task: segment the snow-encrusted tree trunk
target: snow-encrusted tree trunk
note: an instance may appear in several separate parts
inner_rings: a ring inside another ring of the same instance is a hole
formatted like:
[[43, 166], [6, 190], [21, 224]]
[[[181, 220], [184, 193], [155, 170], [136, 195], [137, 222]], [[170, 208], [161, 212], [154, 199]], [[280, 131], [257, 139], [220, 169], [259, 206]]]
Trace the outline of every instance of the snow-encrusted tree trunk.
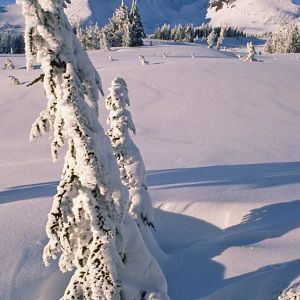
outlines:
[[134, 218], [141, 232], [145, 242], [155, 255], [162, 259], [164, 255], [162, 251], [158, 246], [153, 237], [150, 228], [154, 228], [154, 212], [147, 186], [146, 179], [146, 172], [143, 159], [139, 150], [131, 138], [130, 132], [135, 134], [136, 130], [130, 113], [125, 107], [130, 105], [127, 84], [123, 78], [117, 77], [112, 81], [106, 101], [106, 107], [109, 111], [107, 122], [109, 129], [107, 133], [111, 141], [114, 153], [117, 160], [121, 175], [121, 179], [124, 185], [128, 188], [129, 194], [129, 212]]
[[67, 150], [62, 176], [49, 215], [46, 229], [49, 241], [44, 250], [44, 262], [48, 265], [51, 258], [55, 258], [59, 255], [59, 267], [64, 272], [76, 269], [62, 299], [66, 300], [77, 299], [97, 300], [168, 299], [165, 278], [155, 259], [151, 256], [143, 241], [135, 222], [128, 212], [129, 195], [127, 190], [121, 183], [119, 170], [109, 141], [98, 121], [98, 106], [99, 90], [103, 93], [99, 76], [74, 33], [63, 11], [64, 2], [55, 0], [17, 0], [22, 7], [26, 25], [25, 33], [27, 62], [29, 68], [35, 58], [41, 65], [43, 72], [43, 82], [48, 102], [47, 107], [32, 126], [31, 138], [35, 138], [46, 132], [53, 131], [52, 152], [53, 158], [57, 159], [59, 149], [66, 144]]

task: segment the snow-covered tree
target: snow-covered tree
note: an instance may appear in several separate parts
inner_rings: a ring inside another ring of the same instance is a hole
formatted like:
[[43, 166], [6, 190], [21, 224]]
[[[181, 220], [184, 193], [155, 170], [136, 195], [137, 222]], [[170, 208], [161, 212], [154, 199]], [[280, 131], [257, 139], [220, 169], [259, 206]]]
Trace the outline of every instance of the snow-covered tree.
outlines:
[[96, 50], [100, 49], [100, 30], [98, 24], [94, 24], [96, 25], [90, 25], [86, 28], [85, 32], [86, 38], [86, 45], [85, 49], [88, 50]]
[[248, 61], [253, 62], [251, 61], [256, 61], [255, 55], [256, 53], [254, 45], [253, 46], [252, 42], [248, 42], [247, 45], [247, 49], [248, 53], [247, 56], [243, 57], [238, 55], [238, 58], [243, 61]]
[[112, 82], [106, 101], [106, 106], [109, 111], [109, 116], [107, 120], [109, 127], [107, 134], [110, 138], [115, 156], [117, 160], [121, 175], [122, 182], [129, 189], [130, 200], [129, 209], [140, 227], [143, 225], [154, 227], [154, 214], [149, 194], [147, 188], [144, 162], [139, 150], [131, 138], [130, 131], [135, 134], [136, 130], [130, 113], [125, 107], [130, 105], [127, 86], [127, 85], [123, 78], [117, 77]]
[[85, 50], [96, 50], [100, 49], [100, 41], [101, 35], [100, 37], [101, 31], [98, 25], [97, 24], [93, 25], [90, 25], [84, 28], [83, 29], [79, 23], [76, 28], [76, 34], [81, 44]]
[[80, 23], [78, 23], [76, 27], [76, 33], [77, 37], [81, 44], [84, 49], [85, 47], [86, 42], [85, 39], [85, 31], [82, 27]]
[[266, 52], [271, 53], [300, 53], [300, 38], [299, 27], [296, 25], [292, 25], [287, 28], [285, 28], [274, 34], [271, 34], [265, 46], [265, 48]]
[[142, 46], [143, 44], [143, 40], [146, 36], [145, 31], [144, 33], [144, 28], [139, 12], [137, 4], [137, 0], [132, 0], [132, 5], [131, 9], [129, 13], [129, 22], [131, 26], [130, 31], [131, 29], [130, 35], [131, 41], [130, 46], [134, 47], [137, 46]]
[[223, 43], [225, 37], [225, 33], [226, 29], [225, 27], [222, 27], [220, 31], [219, 37], [218, 37], [216, 49], [217, 47], [218, 51], [221, 47]]
[[15, 69], [15, 68], [14, 64], [12, 60], [8, 58], [6, 58], [6, 60], [4, 64], [4, 69], [11, 69], [9, 70]]
[[171, 31], [171, 26], [168, 24], [163, 24], [162, 26], [157, 28], [153, 36], [154, 39], [169, 40], [173, 39]]
[[215, 32], [214, 31], [214, 30], [208, 35], [207, 40], [208, 48], [213, 48], [215, 42], [216, 36]]
[[24, 38], [23, 33], [16, 32], [7, 30], [8, 31], [3, 30], [5, 31], [0, 31], [0, 53], [8, 53], [13, 54], [24, 53]]
[[126, 109], [130, 104], [127, 85], [123, 78], [117, 77], [112, 81], [108, 96], [106, 98], [106, 107], [109, 111], [109, 115], [107, 121], [109, 128], [107, 132], [112, 144], [114, 154], [117, 160], [123, 184], [128, 188], [129, 194], [129, 212], [135, 220], [140, 230], [146, 244], [150, 250], [157, 258], [162, 259], [164, 254], [157, 244], [151, 232], [151, 228], [154, 228], [154, 212], [147, 186], [146, 179], [146, 172], [144, 162], [140, 152], [138, 148], [132, 140], [130, 133], [136, 134], [135, 126], [132, 120], [131, 113]]
[[65, 145], [67, 149], [63, 172], [48, 220], [46, 229], [49, 241], [44, 250], [44, 260], [47, 266], [51, 258], [59, 256], [59, 267], [63, 272], [75, 270], [62, 299], [67, 300], [76, 299], [103, 300], [168, 299], [165, 278], [156, 261], [150, 254], [144, 243], [135, 221], [128, 212], [129, 197], [127, 189], [121, 183], [119, 169], [110, 142], [98, 120], [98, 106], [99, 90], [103, 94], [100, 77], [74, 33], [63, 11], [64, 1], [48, 0], [17, 0], [21, 5], [26, 24], [25, 33], [27, 65], [29, 69], [34, 59], [41, 64], [43, 75], [43, 83], [49, 104], [32, 126], [31, 139], [53, 130], [52, 152], [53, 158], [57, 160], [59, 149]]
[[192, 24], [188, 24], [186, 25], [185, 26], [185, 36], [184, 41], [188, 42], [192, 42], [190, 43], [194, 42], [194, 31], [193, 26]]
[[100, 48], [103, 49], [108, 52], [111, 51], [109, 42], [108, 41], [107, 37], [106, 32], [102, 30], [100, 34]]
[[109, 21], [109, 22], [103, 29], [103, 31], [106, 35], [108, 42], [111, 46], [112, 47], [121, 47], [125, 45], [127, 45], [126, 46], [130, 44], [130, 31], [129, 14], [128, 9], [123, 0], [122, 0], [121, 4], [115, 11], [112, 17]]

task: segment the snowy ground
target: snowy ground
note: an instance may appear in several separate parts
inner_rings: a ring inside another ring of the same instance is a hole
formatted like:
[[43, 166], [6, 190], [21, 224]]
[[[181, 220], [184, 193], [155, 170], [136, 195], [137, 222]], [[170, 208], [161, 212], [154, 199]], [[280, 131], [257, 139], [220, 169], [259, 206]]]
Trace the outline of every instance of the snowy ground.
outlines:
[[[178, 300], [212, 299], [225, 300], [262, 300], [275, 299], [282, 290], [300, 280], [299, 246], [300, 242], [300, 121], [299, 90], [300, 62], [296, 55], [260, 56], [257, 63], [240, 62], [229, 52], [219, 52], [200, 45], [157, 45], [136, 49], [117, 49], [111, 53], [115, 61], [109, 61], [108, 54], [101, 51], [90, 52], [90, 55], [102, 78], [106, 90], [113, 77], [119, 75], [124, 77], [129, 87], [132, 113], [138, 131], [135, 140], [144, 157], [148, 172], [148, 181], [153, 202], [156, 207], [157, 230], [156, 237], [169, 258], [162, 265], [167, 277], [171, 299]], [[0, 177], [0, 300], [57, 300], [62, 294], [66, 278], [58, 272], [55, 262], [48, 269], [43, 265], [41, 256], [43, 247], [46, 241], [45, 224], [62, 166], [62, 160], [55, 164], [50, 161], [49, 140], [45, 138], [30, 144], [28, 140], [30, 126], [46, 102], [41, 83], [29, 88], [9, 85], [8, 75], [14, 75], [24, 83], [38, 76], [40, 69], [26, 73], [24, 56], [12, 56], [18, 69], [12, 71], [0, 70]], [[137, 57], [141, 53], [149, 61], [149, 65], [141, 66]], [[107, 113], [102, 102], [101, 121], [104, 125]], [[0, 66], [4, 64], [5, 56], [0, 56]], [[164, 51], [169, 57], [163, 58]]]

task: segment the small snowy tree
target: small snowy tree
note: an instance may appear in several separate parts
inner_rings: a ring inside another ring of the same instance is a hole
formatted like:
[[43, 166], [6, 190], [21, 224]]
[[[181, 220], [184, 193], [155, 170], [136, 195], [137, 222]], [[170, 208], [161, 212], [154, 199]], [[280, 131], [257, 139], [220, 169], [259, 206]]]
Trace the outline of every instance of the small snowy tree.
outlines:
[[32, 126], [31, 138], [35, 138], [46, 132], [53, 131], [52, 152], [53, 158], [57, 159], [59, 149], [66, 144], [67, 148], [63, 172], [51, 211], [48, 216], [47, 231], [49, 241], [44, 250], [44, 262], [48, 265], [51, 258], [55, 258], [59, 255], [59, 266], [63, 272], [75, 270], [62, 300], [80, 299], [99, 300], [168, 299], [165, 278], [156, 261], [150, 254], [133, 219], [128, 212], [129, 195], [127, 190], [121, 183], [119, 170], [109, 140], [98, 121], [98, 107], [99, 89], [103, 95], [100, 78], [87, 55], [74, 34], [63, 10], [63, 3], [55, 0], [17, 0], [21, 4], [26, 23], [25, 34], [27, 59], [29, 68], [34, 58], [40, 63], [44, 74], [43, 82], [48, 102], [47, 107]]
[[214, 31], [214, 30], [208, 35], [207, 40], [208, 48], [213, 48], [215, 42], [216, 36], [215, 32]]
[[223, 43], [225, 37], [225, 33], [226, 29], [225, 27], [222, 27], [220, 31], [219, 37], [218, 37], [216, 49], [217, 47], [218, 51], [221, 47]]
[[247, 45], [247, 49], [248, 53], [247, 56], [244, 57], [238, 56], [239, 59], [243, 61], [249, 61], [251, 62], [256, 61], [255, 55], [256, 53], [254, 45], [253, 46], [252, 42], [248, 42]]
[[109, 43], [107, 37], [106, 32], [102, 30], [100, 34], [100, 48], [105, 50], [105, 51], [109, 52], [111, 51]]
[[193, 25], [191, 24], [187, 24], [185, 27], [185, 36], [184, 41], [188, 42], [192, 42], [190, 43], [194, 42], [194, 32]]
[[10, 70], [15, 69], [15, 67], [13, 63], [13, 61], [8, 58], [7, 57], [4, 65], [4, 69], [9, 69]]

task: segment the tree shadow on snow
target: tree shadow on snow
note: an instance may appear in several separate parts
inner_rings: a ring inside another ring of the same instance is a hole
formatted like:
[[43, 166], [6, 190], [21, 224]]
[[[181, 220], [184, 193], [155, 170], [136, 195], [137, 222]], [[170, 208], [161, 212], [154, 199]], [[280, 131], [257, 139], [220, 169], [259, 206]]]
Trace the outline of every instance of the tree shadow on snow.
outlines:
[[226, 165], [214, 166], [191, 168], [173, 169], [150, 171], [147, 174], [148, 185], [156, 189], [163, 189], [191, 187], [201, 187], [233, 185], [241, 185], [253, 188], [263, 188], [300, 183], [300, 162], [282, 162], [280, 163], [266, 163], [256, 164], [234, 165]]
[[[300, 208], [300, 200], [274, 204], [251, 210], [243, 219], [241, 223], [230, 227], [223, 230], [202, 220], [187, 216], [156, 209], [156, 220], [158, 231], [156, 235], [158, 242], [165, 252], [171, 255], [163, 267], [167, 277], [171, 299], [176, 300], [184, 299], [189, 300], [197, 299], [216, 293], [216, 299], [225, 299], [221, 290], [219, 298], [217, 290], [224, 289], [231, 291], [230, 299], [271, 299], [270, 291], [279, 287], [278, 293], [285, 288], [295, 278], [300, 275], [300, 264], [298, 260], [280, 264], [276, 264], [261, 268], [253, 272], [243, 274], [235, 277], [224, 279], [225, 266], [213, 259], [232, 247], [243, 247], [248, 248], [249, 257], [245, 257], [244, 261], [240, 258], [236, 262], [241, 264], [245, 261], [245, 266], [249, 266], [249, 260], [255, 260], [255, 244], [264, 240], [279, 237], [300, 226], [299, 212]], [[250, 282], [251, 293], [245, 295], [244, 283]], [[265, 289], [266, 284], [269, 288]]]
[[0, 191], [0, 204], [16, 201], [39, 198], [48, 197], [52, 197], [56, 192], [56, 186], [57, 188], [59, 182], [55, 181], [51, 182], [40, 183], [27, 185], [22, 185], [8, 188], [2, 191]]

